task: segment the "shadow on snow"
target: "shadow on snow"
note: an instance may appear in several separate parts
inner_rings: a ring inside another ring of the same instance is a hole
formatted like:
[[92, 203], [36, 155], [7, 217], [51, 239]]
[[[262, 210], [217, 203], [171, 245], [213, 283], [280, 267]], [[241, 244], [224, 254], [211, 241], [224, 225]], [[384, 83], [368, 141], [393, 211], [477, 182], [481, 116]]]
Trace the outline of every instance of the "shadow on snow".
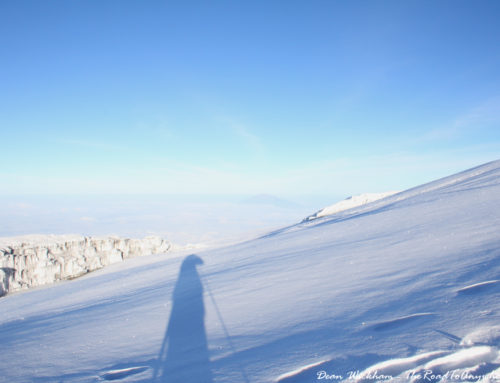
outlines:
[[202, 259], [196, 255], [189, 255], [183, 261], [174, 290], [172, 300], [172, 309], [154, 373], [154, 383], [163, 383], [179, 382], [188, 383], [213, 383], [204, 319], [205, 313], [203, 298], [203, 286], [196, 266], [203, 264]]

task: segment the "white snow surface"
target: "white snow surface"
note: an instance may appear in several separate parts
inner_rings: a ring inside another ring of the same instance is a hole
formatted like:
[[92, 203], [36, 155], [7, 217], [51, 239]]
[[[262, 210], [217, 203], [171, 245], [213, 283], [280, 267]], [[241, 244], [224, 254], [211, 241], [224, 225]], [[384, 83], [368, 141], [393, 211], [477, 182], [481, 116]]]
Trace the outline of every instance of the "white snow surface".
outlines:
[[171, 257], [152, 256], [130, 259], [71, 281], [0, 298], [0, 336], [2, 340], [2, 360], [0, 364], [0, 382], [177, 382], [181, 383], [362, 381], [461, 382], [465, 381], [498, 382], [500, 378], [499, 346], [500, 290], [496, 282], [500, 277], [500, 160], [361, 206], [319, 219], [301, 223], [240, 244], [193, 254], [173, 253]]
[[309, 216], [304, 219], [304, 221], [308, 221], [327, 216], [332, 215], [339, 212], [347, 210], [367, 204], [384, 198], [392, 195], [398, 193], [397, 191], [388, 191], [390, 192], [378, 193], [364, 193], [359, 195], [351, 196], [343, 200], [332, 205], [328, 206]]

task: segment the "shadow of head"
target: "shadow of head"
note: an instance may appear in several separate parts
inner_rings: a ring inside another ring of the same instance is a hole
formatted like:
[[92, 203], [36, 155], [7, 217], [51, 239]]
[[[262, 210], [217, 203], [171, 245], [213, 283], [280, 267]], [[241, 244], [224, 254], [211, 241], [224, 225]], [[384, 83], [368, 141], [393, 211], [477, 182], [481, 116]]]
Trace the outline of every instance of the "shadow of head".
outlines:
[[[191, 305], [194, 307], [204, 307], [201, 299], [203, 292], [203, 286], [198, 271], [197, 266], [204, 263], [200, 257], [194, 254], [188, 255], [190, 256], [185, 257], [180, 267], [179, 275], [174, 289], [173, 298], [173, 302], [176, 307]], [[177, 309], [173, 312], [177, 313]]]
[[204, 264], [203, 260], [198, 256], [194, 254], [191, 254], [185, 258], [181, 266], [181, 272], [183, 269], [187, 269], [194, 268], [198, 265], [200, 265]]

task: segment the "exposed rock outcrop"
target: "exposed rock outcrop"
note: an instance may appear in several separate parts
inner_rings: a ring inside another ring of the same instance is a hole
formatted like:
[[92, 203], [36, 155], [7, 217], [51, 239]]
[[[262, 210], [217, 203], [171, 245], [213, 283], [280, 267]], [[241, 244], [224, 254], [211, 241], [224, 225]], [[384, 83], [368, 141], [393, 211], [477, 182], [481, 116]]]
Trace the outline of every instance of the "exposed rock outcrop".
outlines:
[[61, 280], [74, 278], [128, 258], [139, 256], [164, 253], [171, 249], [171, 243], [159, 237], [147, 237], [143, 239], [130, 239], [115, 237], [86, 237], [75, 235], [56, 236], [52, 235], [36, 235], [7, 238], [0, 238], [0, 297], [10, 292], [51, 283]]

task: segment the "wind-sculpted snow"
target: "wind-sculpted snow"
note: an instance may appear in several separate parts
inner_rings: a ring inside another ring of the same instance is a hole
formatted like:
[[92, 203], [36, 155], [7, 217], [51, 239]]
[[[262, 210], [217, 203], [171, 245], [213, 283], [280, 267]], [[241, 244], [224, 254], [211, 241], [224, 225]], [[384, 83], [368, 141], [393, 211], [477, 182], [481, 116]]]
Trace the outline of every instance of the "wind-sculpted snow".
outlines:
[[125, 239], [117, 237], [98, 238], [69, 235], [53, 236], [34, 235], [20, 237], [0, 238], [0, 296], [10, 292], [51, 283], [56, 281], [74, 278], [131, 257], [163, 253], [169, 250], [170, 244], [161, 238], [157, 237], [147, 237], [143, 239]]
[[[399, 382], [468, 382], [485, 381], [498, 382], [500, 378], [498, 371], [500, 361], [499, 342], [493, 342], [491, 346], [484, 345], [484, 341], [489, 339], [478, 339], [479, 345], [471, 343], [456, 350], [439, 350], [415, 355], [411, 357], [391, 359], [375, 364], [362, 371], [357, 371], [353, 379], [345, 379], [350, 382], [380, 382], [384, 381]], [[493, 330], [498, 332], [498, 327], [481, 328], [481, 332], [488, 333]]]
[[291, 226], [263, 237], [238, 244], [189, 255], [185, 253], [170, 257], [154, 256], [135, 258], [63, 284], [6, 296], [0, 300], [0, 335], [3, 350], [0, 366], [0, 380], [11, 383], [96, 382], [110, 381], [152, 383], [257, 383], [370, 382], [454, 383], [465, 382], [498, 383], [500, 379], [500, 288], [500, 160], [361, 206]]

